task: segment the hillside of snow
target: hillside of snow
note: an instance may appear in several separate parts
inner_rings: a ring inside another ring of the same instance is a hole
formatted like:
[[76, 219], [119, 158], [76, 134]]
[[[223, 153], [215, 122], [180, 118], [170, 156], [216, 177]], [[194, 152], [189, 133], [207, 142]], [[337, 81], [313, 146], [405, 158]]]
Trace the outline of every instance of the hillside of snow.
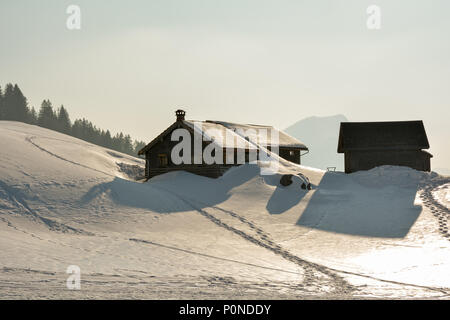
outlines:
[[[280, 172], [301, 173], [311, 181], [313, 190], [302, 190], [300, 177], [287, 187], [279, 185], [281, 174], [262, 175], [260, 165], [250, 164], [234, 168], [218, 179], [211, 179], [184, 172], [168, 173], [145, 182], [135, 179], [142, 175], [143, 160], [100, 147], [50, 130], [15, 122], [0, 121], [0, 299], [23, 298], [68, 299], [90, 298], [99, 299], [177, 299], [242, 299], [393, 298], [397, 299], [424, 298], [448, 299], [450, 295], [450, 235], [448, 231], [448, 218], [450, 214], [450, 177], [399, 167], [381, 167], [348, 175], [281, 162]], [[81, 274], [81, 290], [69, 290], [66, 286], [67, 268], [72, 265], [80, 266]]]

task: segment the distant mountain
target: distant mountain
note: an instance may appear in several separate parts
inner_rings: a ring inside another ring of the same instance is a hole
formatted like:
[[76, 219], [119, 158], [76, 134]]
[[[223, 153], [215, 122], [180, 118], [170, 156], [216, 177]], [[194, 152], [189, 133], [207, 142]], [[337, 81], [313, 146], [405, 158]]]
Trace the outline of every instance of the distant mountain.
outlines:
[[343, 115], [333, 115], [335, 116], [321, 117], [312, 116], [299, 121], [284, 130], [285, 132], [298, 139], [302, 142], [306, 144], [310, 151], [301, 159], [303, 165], [324, 169], [328, 167], [336, 167], [336, 170], [343, 171], [344, 169], [344, 159], [343, 154], [337, 154], [337, 147], [340, 122], [344, 122], [349, 120]]

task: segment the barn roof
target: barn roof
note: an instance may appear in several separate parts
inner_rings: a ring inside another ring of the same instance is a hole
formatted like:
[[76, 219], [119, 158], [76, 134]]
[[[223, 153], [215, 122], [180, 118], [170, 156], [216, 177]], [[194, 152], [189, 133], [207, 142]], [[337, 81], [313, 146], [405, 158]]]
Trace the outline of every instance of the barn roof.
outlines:
[[376, 122], [341, 122], [338, 145], [338, 153], [354, 150], [367, 150], [400, 149], [429, 149], [429, 144], [423, 123], [419, 120], [417, 121]]
[[[202, 135], [211, 140], [214, 133], [220, 133], [223, 137], [222, 141], [213, 139], [216, 144], [223, 148], [233, 148], [235, 147], [249, 150], [256, 149], [261, 145], [265, 147], [284, 147], [297, 148], [303, 150], [309, 150], [302, 142], [281, 131], [270, 126], [243, 124], [239, 124], [217, 121], [211, 121], [179, 120], [174, 123], [138, 152], [139, 156], [143, 154], [168, 134], [178, 127], [184, 127], [192, 132], [201, 130]], [[279, 143], [274, 143], [275, 136], [271, 136], [271, 132], [278, 133]], [[265, 129], [266, 135], [264, 134], [264, 130], [259, 129]]]
[[[253, 144], [240, 135], [220, 124], [212, 122], [204, 121], [183, 120], [184, 124], [185, 124], [198, 133], [202, 135], [209, 140], [214, 141], [219, 147], [224, 148], [237, 148], [250, 150], [258, 148]], [[222, 139], [218, 139], [213, 135], [217, 134], [221, 135]]]
[[[192, 133], [197, 132], [207, 139], [212, 141], [220, 147], [223, 148], [234, 148], [250, 150], [257, 149], [255, 145], [236, 133], [219, 124], [206, 122], [207, 121], [183, 120], [175, 122], [143, 148], [139, 150], [138, 155], [142, 155], [174, 130], [178, 128], [184, 128], [190, 130]], [[213, 135], [216, 135], [219, 134], [224, 138], [218, 139]]]
[[240, 124], [218, 121], [212, 121], [208, 120], [206, 122], [219, 124], [233, 131], [247, 139], [253, 143], [259, 145], [274, 147], [282, 147], [297, 148], [303, 150], [308, 150], [305, 144], [293, 137], [280, 130], [277, 129], [271, 126], [263, 125], [244, 124]]

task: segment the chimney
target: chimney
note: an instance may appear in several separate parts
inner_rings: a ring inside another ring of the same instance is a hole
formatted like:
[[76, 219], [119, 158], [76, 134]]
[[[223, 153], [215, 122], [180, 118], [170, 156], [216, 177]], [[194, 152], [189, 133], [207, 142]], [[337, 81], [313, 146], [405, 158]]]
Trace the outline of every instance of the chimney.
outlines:
[[185, 120], [185, 116], [186, 112], [184, 110], [178, 109], [178, 111], [177, 109], [175, 113], [176, 115], [177, 121], [181, 121]]

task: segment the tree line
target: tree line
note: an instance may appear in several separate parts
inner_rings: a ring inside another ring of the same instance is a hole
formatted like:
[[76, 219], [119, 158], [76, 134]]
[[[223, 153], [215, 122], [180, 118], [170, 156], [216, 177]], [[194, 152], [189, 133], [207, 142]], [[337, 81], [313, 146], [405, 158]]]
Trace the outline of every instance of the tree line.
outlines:
[[39, 112], [36, 111], [34, 107], [29, 108], [27, 99], [22, 92], [17, 84], [8, 83], [3, 90], [0, 86], [0, 120], [18, 121], [47, 128], [53, 130], [69, 135], [97, 145], [135, 156], [140, 149], [146, 145], [144, 141], [132, 140], [129, 134], [118, 133], [113, 136], [109, 130], [104, 130], [97, 127], [90, 121], [86, 119], [77, 119], [72, 123], [67, 109], [62, 105], [58, 108], [54, 108], [50, 100], [44, 100], [41, 105]]

